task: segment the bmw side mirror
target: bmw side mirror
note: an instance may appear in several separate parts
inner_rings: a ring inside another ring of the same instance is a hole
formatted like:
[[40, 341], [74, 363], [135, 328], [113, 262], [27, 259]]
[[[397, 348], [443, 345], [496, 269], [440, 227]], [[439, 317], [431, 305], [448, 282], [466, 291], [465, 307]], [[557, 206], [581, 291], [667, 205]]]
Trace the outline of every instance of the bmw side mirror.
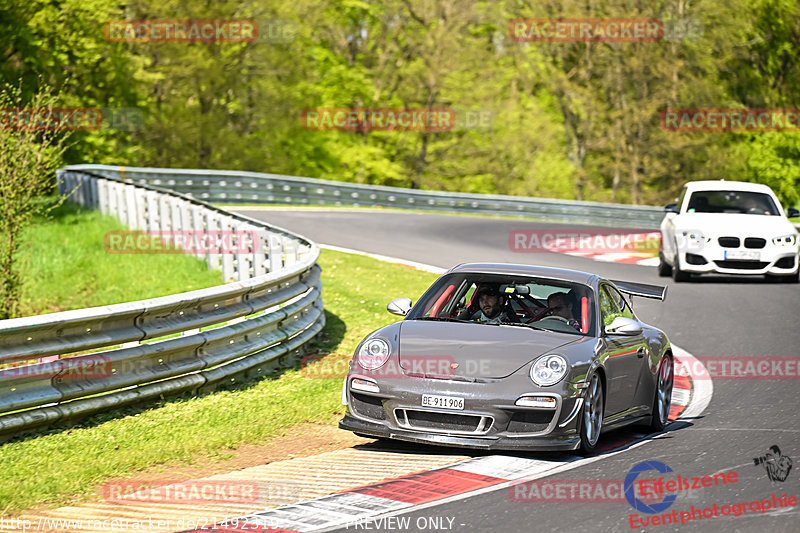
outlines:
[[678, 213], [677, 203], [670, 203], [672, 204], [667, 204], [663, 210], [667, 213]]
[[787, 217], [790, 218], [795, 218], [800, 217], [800, 210], [799, 210], [795, 208], [788, 208], [787, 211]]
[[412, 299], [405, 297], [401, 297], [393, 300], [387, 305], [387, 310], [391, 313], [395, 315], [403, 316], [407, 315], [410, 310], [412, 306]]
[[605, 327], [605, 333], [611, 335], [635, 336], [641, 334], [643, 330], [640, 323], [630, 318], [619, 316], [614, 319], [610, 324]]

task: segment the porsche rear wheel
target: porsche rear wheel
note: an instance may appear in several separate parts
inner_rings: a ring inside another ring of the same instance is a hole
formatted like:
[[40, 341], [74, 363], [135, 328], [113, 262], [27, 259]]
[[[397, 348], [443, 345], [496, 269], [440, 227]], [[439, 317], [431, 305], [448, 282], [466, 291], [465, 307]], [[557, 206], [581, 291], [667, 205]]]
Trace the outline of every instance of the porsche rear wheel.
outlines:
[[583, 402], [583, 409], [580, 434], [581, 444], [581, 450], [587, 453], [592, 452], [596, 447], [599, 440], [603, 422], [604, 401], [603, 386], [597, 374], [592, 377]]
[[669, 355], [662, 358], [658, 373], [658, 378], [654, 398], [650, 429], [656, 432], [663, 431], [669, 422], [669, 417], [674, 379], [674, 370], [672, 358]]

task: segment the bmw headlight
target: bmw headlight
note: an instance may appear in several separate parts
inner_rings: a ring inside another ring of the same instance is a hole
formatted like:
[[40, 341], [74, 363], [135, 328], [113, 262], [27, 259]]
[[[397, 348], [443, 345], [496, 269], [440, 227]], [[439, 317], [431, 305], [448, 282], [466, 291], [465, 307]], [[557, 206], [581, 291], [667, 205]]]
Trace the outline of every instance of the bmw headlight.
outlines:
[[711, 239], [706, 237], [701, 231], [693, 230], [686, 230], [681, 233], [688, 245], [699, 247], [705, 243], [710, 242]]
[[790, 235], [785, 235], [773, 238], [772, 241], [775, 245], [787, 247], [792, 247], [796, 245], [798, 240], [797, 234], [788, 234]]
[[375, 338], [367, 340], [363, 343], [357, 355], [357, 361], [360, 366], [367, 370], [373, 370], [378, 368], [384, 364], [388, 359], [390, 354], [390, 348], [387, 342], [379, 338]]
[[567, 361], [562, 356], [553, 354], [543, 356], [535, 361], [530, 370], [530, 379], [536, 384], [540, 386], [549, 386], [558, 383], [565, 375], [568, 369]]

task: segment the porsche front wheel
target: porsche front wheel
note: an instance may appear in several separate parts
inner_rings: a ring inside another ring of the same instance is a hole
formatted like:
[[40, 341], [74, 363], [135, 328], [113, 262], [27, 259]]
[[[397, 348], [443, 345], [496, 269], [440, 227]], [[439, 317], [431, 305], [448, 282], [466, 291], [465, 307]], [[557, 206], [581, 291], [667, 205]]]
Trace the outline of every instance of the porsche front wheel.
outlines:
[[581, 446], [582, 451], [588, 453], [593, 451], [596, 447], [599, 440], [603, 422], [604, 401], [603, 386], [597, 374], [592, 377], [583, 402], [583, 408], [581, 428], [580, 432]]

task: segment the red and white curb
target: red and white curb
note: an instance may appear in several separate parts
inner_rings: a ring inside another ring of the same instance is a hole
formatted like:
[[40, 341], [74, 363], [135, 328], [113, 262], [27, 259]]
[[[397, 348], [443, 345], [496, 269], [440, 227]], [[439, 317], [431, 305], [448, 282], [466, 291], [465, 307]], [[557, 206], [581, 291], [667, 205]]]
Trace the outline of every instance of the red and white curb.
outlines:
[[[414, 508], [428, 507], [490, 491], [504, 488], [521, 479], [532, 480], [581, 466], [647, 443], [651, 440], [648, 436], [631, 436], [607, 443], [598, 451], [599, 455], [583, 458], [570, 454], [551, 454], [547, 460], [499, 455], [491, 455], [469, 459], [427, 471], [406, 475], [303, 502], [251, 514], [213, 528], [193, 531], [226, 531], [230, 532], [265, 531], [291, 533], [318, 532], [345, 527], [363, 528], [380, 529], [381, 521]], [[704, 410], [710, 401], [713, 390], [710, 380], [692, 379], [693, 373], [706, 370], [700, 361], [678, 347], [673, 346], [675, 361], [673, 400], [669, 419], [674, 421], [696, 416]]]
[[[634, 264], [648, 266], [658, 266], [659, 261], [657, 257], [654, 257], [649, 253], [623, 250], [619, 252], [599, 251], [593, 251], [578, 247], [571, 247], [567, 245], [558, 246], [555, 243], [544, 247], [549, 251], [555, 253], [561, 253], [578, 257], [585, 257], [596, 261], [629, 264]], [[639, 233], [633, 234], [622, 234], [617, 236], [621, 239], [628, 237], [632, 240], [636, 237], [641, 240], [642, 238], [649, 239], [660, 239], [661, 235], [659, 231], [643, 234]]]
[[[634, 264], [653, 267], [658, 266], [659, 261], [657, 257], [653, 257], [649, 254], [638, 252], [611, 253], [605, 252], [590, 252], [566, 248], [560, 248], [553, 246], [548, 248], [549, 252], [588, 258], [596, 261], [629, 264]], [[440, 274], [445, 273], [446, 269], [412, 261], [337, 246], [324, 244], [319, 244], [320, 248], [335, 251], [365, 256], [379, 260], [398, 264], [419, 270]]]

